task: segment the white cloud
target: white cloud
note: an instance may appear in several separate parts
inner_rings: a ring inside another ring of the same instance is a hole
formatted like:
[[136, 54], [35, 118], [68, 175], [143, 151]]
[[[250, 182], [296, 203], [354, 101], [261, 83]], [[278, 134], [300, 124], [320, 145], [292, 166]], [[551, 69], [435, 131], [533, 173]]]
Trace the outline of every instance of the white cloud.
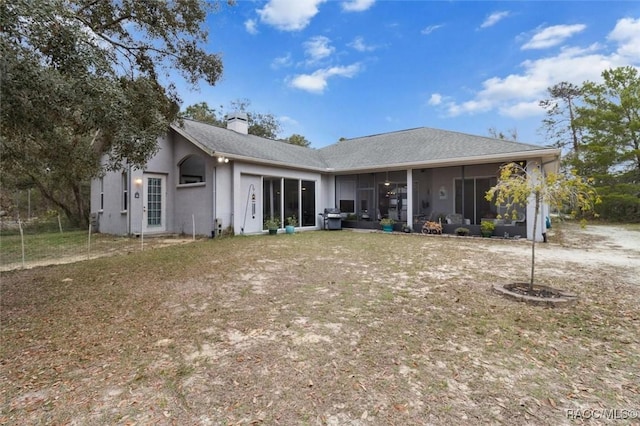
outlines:
[[541, 107], [539, 105], [539, 101], [530, 101], [526, 102], [520, 102], [513, 105], [507, 105], [499, 108], [500, 113], [501, 115], [513, 118], [518, 119], [524, 118], [532, 116], [540, 115], [542, 111]]
[[480, 28], [487, 28], [492, 26], [496, 24], [503, 19], [509, 16], [511, 12], [505, 11], [501, 11], [499, 12], [495, 12], [488, 16], [483, 22], [480, 26]]
[[280, 57], [276, 57], [271, 63], [271, 68], [274, 69], [278, 69], [288, 67], [292, 65], [292, 61], [290, 52], [285, 55]]
[[437, 93], [433, 93], [430, 98], [428, 102], [429, 105], [440, 105], [442, 102], [442, 95]]
[[350, 78], [356, 75], [361, 69], [360, 64], [356, 63], [348, 66], [339, 66], [322, 69], [316, 71], [311, 74], [305, 74], [297, 75], [289, 81], [289, 86], [299, 89], [314, 93], [323, 93], [326, 88], [328, 83], [327, 80], [332, 77], [343, 77]]
[[437, 25], [431, 25], [421, 30], [421, 34], [425, 35], [429, 35], [430, 34], [436, 30], [443, 27], [445, 25], [443, 24], [439, 24]]
[[300, 123], [296, 120], [288, 116], [281, 116], [277, 118], [279, 119], [279, 121], [285, 125], [292, 126], [298, 126]]
[[318, 6], [327, 0], [270, 0], [262, 9], [258, 9], [257, 12], [262, 22], [273, 26], [284, 31], [298, 31], [304, 29], [318, 12]]
[[364, 11], [370, 8], [375, 2], [375, 0], [349, 0], [342, 3], [342, 9], [347, 12], [359, 12]]
[[640, 19], [636, 20], [626, 18], [618, 21], [615, 27], [609, 34], [607, 39], [612, 42], [610, 46], [596, 43], [586, 47], [564, 47], [558, 54], [533, 60], [527, 60], [521, 63], [521, 72], [502, 77], [496, 76], [484, 80], [481, 87], [470, 100], [454, 102], [450, 97], [438, 94], [432, 94], [429, 104], [439, 105], [451, 116], [480, 113], [496, 109], [501, 115], [517, 118], [542, 115], [545, 111], [537, 105], [539, 101], [548, 97], [547, 88], [564, 81], [580, 86], [585, 81], [602, 81], [601, 75], [604, 70], [623, 66], [640, 64], [640, 56], [637, 52], [640, 44], [640, 33], [637, 29], [640, 25]]
[[360, 36], [357, 36], [352, 42], [347, 45], [351, 47], [356, 50], [362, 52], [372, 51], [376, 49], [377, 47], [372, 45], [368, 45], [364, 42], [364, 38]]
[[330, 39], [324, 36], [315, 36], [303, 43], [305, 50], [305, 55], [309, 57], [308, 63], [312, 64], [331, 55], [336, 49], [330, 45]]
[[254, 35], [258, 33], [256, 20], [252, 19], [249, 19], [244, 23], [246, 31], [251, 34]]
[[536, 33], [529, 41], [522, 46], [522, 50], [531, 49], [541, 49], [555, 46], [577, 33], [583, 31], [586, 27], [586, 25], [580, 24], [575, 24], [573, 25], [557, 25], [544, 28]]
[[629, 58], [632, 62], [637, 64], [640, 60], [640, 19], [624, 18], [618, 21], [612, 32], [608, 35], [608, 39], [618, 43], [619, 44], [618, 53], [622, 56]]

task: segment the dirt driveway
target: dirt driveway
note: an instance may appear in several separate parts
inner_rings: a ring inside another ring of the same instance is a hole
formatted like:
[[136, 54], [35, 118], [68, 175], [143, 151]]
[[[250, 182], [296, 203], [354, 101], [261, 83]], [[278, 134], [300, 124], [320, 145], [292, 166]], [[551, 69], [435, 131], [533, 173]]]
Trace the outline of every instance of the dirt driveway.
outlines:
[[[549, 243], [536, 245], [536, 264], [543, 267], [547, 263], [559, 264], [563, 262], [584, 267], [592, 267], [596, 265], [611, 266], [624, 268], [629, 272], [623, 275], [628, 283], [640, 285], [640, 228], [610, 225], [588, 225], [583, 229], [575, 224], [563, 224], [560, 230], [552, 228], [549, 233]], [[527, 243], [507, 246], [491, 246], [487, 248], [491, 251], [498, 253], [517, 253], [530, 260], [531, 252], [531, 245]]]

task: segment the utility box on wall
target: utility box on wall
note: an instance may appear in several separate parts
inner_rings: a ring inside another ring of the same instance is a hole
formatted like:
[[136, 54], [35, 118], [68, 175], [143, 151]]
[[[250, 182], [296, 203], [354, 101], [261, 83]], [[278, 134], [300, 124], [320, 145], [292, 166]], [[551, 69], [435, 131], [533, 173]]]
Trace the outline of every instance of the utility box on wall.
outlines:
[[215, 231], [214, 229], [215, 236], [219, 236], [218, 237], [222, 235], [223, 229], [222, 219], [221, 218], [217, 218], [216, 217], [214, 227], [215, 225]]

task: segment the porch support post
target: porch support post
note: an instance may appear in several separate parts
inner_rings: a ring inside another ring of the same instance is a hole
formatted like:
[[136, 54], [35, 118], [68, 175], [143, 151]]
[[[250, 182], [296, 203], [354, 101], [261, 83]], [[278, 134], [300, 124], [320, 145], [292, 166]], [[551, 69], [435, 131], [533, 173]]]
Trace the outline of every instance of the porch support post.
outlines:
[[[535, 214], [535, 195], [531, 194], [528, 199], [526, 210], [527, 239], [532, 240], [534, 237], [536, 241], [542, 241], [543, 239], [542, 233], [546, 233], [546, 223], [544, 219], [544, 215], [545, 209], [543, 204], [541, 203], [537, 218]], [[540, 174], [536, 172], [533, 172], [533, 170], [540, 167], [540, 161], [528, 161], [526, 166], [527, 170], [527, 179], [540, 179]], [[536, 233], [535, 237], [533, 234], [533, 227], [534, 221], [537, 221]], [[544, 173], [541, 169], [539, 173]]]
[[407, 213], [406, 223], [408, 228], [413, 229], [413, 186], [412, 169], [408, 169], [406, 177], [407, 185], [407, 199], [406, 203]]
[[466, 220], [465, 211], [465, 167], [463, 164], [461, 167], [461, 207], [462, 221], [464, 225], [465, 223], [465, 218]]

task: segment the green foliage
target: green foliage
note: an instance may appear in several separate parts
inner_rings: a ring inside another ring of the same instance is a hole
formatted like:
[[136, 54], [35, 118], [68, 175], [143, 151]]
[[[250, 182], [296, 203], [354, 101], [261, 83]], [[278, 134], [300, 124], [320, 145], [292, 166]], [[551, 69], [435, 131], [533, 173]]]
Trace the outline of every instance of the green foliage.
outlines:
[[160, 84], [171, 72], [178, 72], [193, 85], [202, 80], [214, 85], [222, 73], [222, 63], [219, 55], [206, 53], [201, 47], [208, 39], [203, 27], [210, 5], [203, 1], [145, 2], [134, 0], [106, 1], [66, 0], [0, 2], [0, 27], [3, 33], [0, 43], [2, 72], [1, 97], [2, 171], [3, 187], [16, 178], [27, 182], [76, 223], [87, 222], [86, 182], [106, 170], [117, 170], [126, 165], [143, 166], [157, 150], [157, 139], [177, 116], [179, 99], [174, 86]]
[[533, 289], [535, 266], [535, 246], [539, 212], [542, 204], [545, 203], [559, 210], [569, 209], [571, 215], [575, 216], [580, 212], [592, 212], [596, 204], [601, 201], [592, 185], [592, 179], [585, 179], [577, 175], [575, 171], [565, 174], [561, 174], [549, 172], [543, 173], [539, 166], [531, 164], [527, 167], [517, 163], [508, 163], [501, 167], [497, 185], [487, 191], [485, 198], [507, 208], [507, 214], [512, 213], [518, 205], [527, 205], [530, 198], [533, 197], [535, 207], [534, 211], [533, 224], [531, 271], [529, 288]]
[[457, 235], [462, 236], [468, 236], [470, 232], [471, 231], [467, 228], [463, 227], [459, 227], [454, 230], [454, 231]]
[[287, 224], [289, 226], [298, 226], [298, 220], [295, 214], [286, 218]]
[[491, 233], [495, 230], [495, 226], [496, 227], [494, 222], [490, 220], [485, 220], [481, 222], [481, 231], [484, 232], [488, 233], [491, 232]]
[[602, 84], [587, 82], [582, 87], [584, 106], [577, 108], [578, 114], [576, 122], [583, 130], [584, 149], [575, 166], [591, 174], [614, 174], [626, 171], [632, 171], [640, 178], [640, 76], [637, 69], [632, 67], [623, 67], [604, 71], [602, 75], [604, 80]]
[[266, 220], [265, 219], [264, 225], [266, 229], [278, 229], [280, 226], [280, 219], [276, 217], [271, 217]]
[[608, 220], [632, 223], [640, 223], [640, 190], [637, 184], [617, 184], [612, 186], [598, 187], [597, 189], [602, 201], [601, 203], [596, 206], [596, 211], [599, 216], [607, 218]]
[[247, 113], [248, 123], [248, 133], [253, 135], [270, 139], [277, 139], [278, 135], [281, 131], [281, 124], [277, 118], [273, 114], [267, 113], [261, 113], [249, 111], [250, 101], [247, 99], [239, 99], [231, 102], [231, 106], [230, 111], [235, 111]]
[[582, 141], [582, 135], [574, 120], [576, 113], [576, 103], [579, 102], [582, 92], [581, 88], [567, 82], [562, 82], [547, 88], [550, 98], [540, 101], [539, 105], [546, 110], [546, 116], [543, 122], [543, 126], [546, 132], [547, 137], [555, 146], [565, 150], [569, 150], [569, 154], [578, 152]]
[[[603, 71], [603, 83], [586, 82], [580, 87], [564, 82], [549, 88], [550, 99], [539, 102], [548, 112], [542, 126], [547, 130], [547, 138], [557, 146], [565, 149], [565, 164], [568, 170], [575, 170], [580, 176], [590, 176], [602, 195], [602, 204], [597, 207], [597, 213], [607, 220], [638, 221], [637, 201], [633, 194], [640, 193], [640, 75], [635, 67], [622, 67]], [[626, 185], [631, 185], [631, 190], [624, 189]]]
[[270, 139], [277, 139], [278, 135], [281, 131], [282, 126], [279, 120], [273, 114], [267, 113], [260, 113], [249, 110], [251, 102], [247, 99], [239, 99], [231, 102], [227, 112], [226, 113], [221, 105], [219, 110], [210, 107], [206, 102], [202, 102], [188, 106], [181, 114], [184, 117], [214, 125], [220, 127], [226, 127], [226, 115], [232, 112], [242, 112], [247, 114], [248, 128], [248, 133], [253, 135]]
[[224, 115], [213, 108], [210, 108], [206, 101], [188, 106], [181, 114], [182, 116], [190, 119], [220, 127], [225, 127]]
[[390, 218], [384, 218], [380, 220], [380, 225], [383, 226], [391, 226], [395, 224], [395, 220]]
[[292, 135], [285, 139], [283, 140], [286, 142], [293, 145], [296, 145], [304, 147], [309, 147], [311, 143], [311, 142], [307, 140], [304, 136], [297, 134], [292, 134]]

